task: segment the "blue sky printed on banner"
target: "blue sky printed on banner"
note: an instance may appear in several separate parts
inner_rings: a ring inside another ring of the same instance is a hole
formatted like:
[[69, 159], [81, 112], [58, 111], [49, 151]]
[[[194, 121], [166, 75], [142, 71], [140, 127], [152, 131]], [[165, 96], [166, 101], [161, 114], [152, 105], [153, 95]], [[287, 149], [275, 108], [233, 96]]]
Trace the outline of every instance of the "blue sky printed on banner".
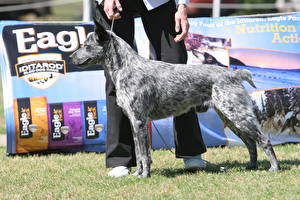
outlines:
[[300, 30], [300, 14], [295, 14], [293, 15], [289, 15], [262, 17], [247, 17], [249, 18], [241, 17], [239, 18], [235, 17], [203, 18], [199, 19], [195, 18], [190, 19], [190, 32], [194, 32], [213, 37], [230, 38], [232, 39], [232, 48], [255, 48], [270, 49], [282, 51], [295, 52], [300, 52], [299, 44], [300, 42], [300, 34], [298, 34]]

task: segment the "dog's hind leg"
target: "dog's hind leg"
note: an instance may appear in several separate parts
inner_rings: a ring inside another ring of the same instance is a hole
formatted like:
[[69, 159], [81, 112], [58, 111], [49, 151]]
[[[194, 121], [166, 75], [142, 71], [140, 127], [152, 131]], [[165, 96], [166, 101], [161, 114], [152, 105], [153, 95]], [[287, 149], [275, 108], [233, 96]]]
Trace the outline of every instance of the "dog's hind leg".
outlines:
[[246, 133], [241, 134], [237, 134], [240, 132], [236, 130], [233, 131], [239, 136], [246, 146], [250, 156], [250, 163], [247, 167], [247, 169], [256, 169], [258, 168], [257, 157], [257, 147], [256, 143], [252, 138], [248, 137]]
[[250, 164], [245, 168], [250, 169], [256, 169], [258, 168], [257, 159], [257, 146], [255, 140], [251, 138], [247, 132], [240, 130], [242, 129], [237, 128], [235, 124], [226, 117], [220, 111], [216, 109], [216, 111], [219, 115], [223, 121], [244, 143], [246, 146], [250, 156]]
[[[271, 166], [270, 171], [275, 171], [280, 169], [280, 167], [274, 151], [270, 142], [268, 138], [260, 131], [259, 126], [257, 119], [254, 114], [253, 109], [253, 104], [251, 98], [244, 89], [244, 88], [238, 85], [230, 86], [231, 85], [218, 84], [213, 87], [212, 99], [211, 103], [222, 119], [228, 126], [231, 130], [236, 131], [238, 135], [242, 138], [248, 138], [248, 137], [257, 142], [260, 147], [264, 150], [270, 162]], [[247, 144], [247, 148], [251, 148], [249, 151], [251, 160], [253, 160], [253, 165], [255, 160], [256, 160], [253, 148], [255, 146]]]
[[269, 170], [270, 171], [276, 171], [280, 170], [280, 166], [275, 154], [274, 150], [269, 139], [263, 134], [258, 130], [258, 145], [264, 150], [270, 161], [271, 166]]
[[[254, 141], [254, 140], [257, 142], [258, 146], [262, 148], [266, 154], [270, 162], [271, 166], [269, 169], [269, 171], [276, 171], [280, 170], [280, 166], [273, 148], [269, 139], [261, 132], [257, 126], [255, 126], [253, 125], [257, 123], [255, 121], [252, 125], [248, 125], [247, 128], [244, 129], [245, 135], [241, 137], [248, 137]], [[251, 158], [251, 154], [250, 152], [250, 156]], [[247, 123], [246, 121], [245, 123]]]
[[[248, 115], [248, 117], [238, 121], [235, 119], [242, 119], [240, 115], [239, 117], [237, 113], [237, 118], [233, 118], [229, 116], [229, 118], [221, 114], [223, 120], [227, 121], [227, 123], [230, 129], [234, 131], [242, 140], [245, 144], [246, 145], [250, 155], [250, 166], [247, 168], [253, 168], [251, 169], [257, 168], [257, 153], [256, 142], [265, 152], [270, 162], [271, 166], [269, 170], [270, 171], [276, 171], [280, 169], [280, 167], [274, 151], [269, 139], [260, 131], [256, 124], [257, 124], [256, 118], [254, 117], [254, 113], [252, 117]], [[217, 112], [220, 113], [220, 111]]]

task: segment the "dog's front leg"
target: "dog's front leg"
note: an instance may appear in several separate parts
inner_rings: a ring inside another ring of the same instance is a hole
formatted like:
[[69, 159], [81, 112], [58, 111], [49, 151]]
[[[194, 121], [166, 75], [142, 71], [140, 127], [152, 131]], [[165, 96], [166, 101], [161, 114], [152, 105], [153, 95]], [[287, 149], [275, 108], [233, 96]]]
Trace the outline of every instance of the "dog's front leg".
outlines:
[[142, 178], [150, 177], [150, 170], [151, 158], [149, 148], [150, 143], [149, 142], [149, 137], [147, 131], [147, 123], [144, 123], [148, 120], [136, 120], [136, 119], [131, 122], [132, 123], [133, 131], [133, 137], [135, 145], [135, 149], [137, 164], [137, 171], [132, 175]]

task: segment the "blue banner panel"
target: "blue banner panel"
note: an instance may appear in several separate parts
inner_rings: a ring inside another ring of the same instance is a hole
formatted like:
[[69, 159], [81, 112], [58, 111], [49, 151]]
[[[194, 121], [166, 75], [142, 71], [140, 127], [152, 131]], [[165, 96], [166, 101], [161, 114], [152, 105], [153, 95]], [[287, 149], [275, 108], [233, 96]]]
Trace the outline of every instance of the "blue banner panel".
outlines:
[[[0, 63], [3, 86], [5, 118], [8, 143], [7, 152], [11, 154], [45, 151], [79, 151], [104, 152], [107, 128], [105, 97], [105, 80], [103, 68], [97, 64], [85, 69], [81, 69], [68, 62], [69, 55], [81, 46], [93, 29], [93, 23], [33, 23], [13, 21], [0, 21]], [[185, 41], [188, 55], [188, 63], [200, 68], [202, 64], [213, 64], [223, 67], [237, 69], [249, 69], [252, 73], [256, 89], [245, 83], [244, 85], [251, 95], [254, 105], [254, 110], [262, 131], [269, 136], [273, 143], [300, 142], [300, 59], [299, 36], [300, 14], [270, 16], [203, 18], [196, 18], [190, 19], [190, 31]], [[242, 145], [240, 139], [235, 136], [233, 132], [224, 125], [214, 110], [210, 109], [206, 112], [197, 114], [205, 144], [209, 146]], [[152, 148], [157, 149], [174, 147], [173, 124], [172, 118], [152, 121], [150, 129], [152, 132]], [[136, 48], [141, 56], [156, 59], [143, 29], [141, 20], [136, 18], [135, 31]]]
[[4, 96], [5, 115], [6, 121], [8, 143], [7, 150], [9, 154], [33, 152], [38, 151], [88, 151], [105, 152], [106, 122], [105, 91], [105, 81], [103, 69], [99, 64], [83, 70], [67, 62], [69, 55], [81, 46], [86, 39], [88, 34], [93, 31], [93, 23], [28, 23], [12, 21], [12, 22], [2, 22], [0, 30], [1, 34], [1, 66]]

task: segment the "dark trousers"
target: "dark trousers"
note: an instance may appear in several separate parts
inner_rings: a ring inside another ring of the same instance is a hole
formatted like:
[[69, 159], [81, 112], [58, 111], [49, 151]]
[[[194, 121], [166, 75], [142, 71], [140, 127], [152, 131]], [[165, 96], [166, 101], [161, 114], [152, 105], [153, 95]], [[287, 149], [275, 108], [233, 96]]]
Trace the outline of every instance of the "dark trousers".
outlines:
[[[113, 31], [133, 47], [134, 33], [134, 16], [137, 14], [141, 16], [145, 31], [150, 41], [154, 48], [158, 60], [160, 60], [171, 63], [187, 63], [187, 53], [183, 42], [175, 43], [173, 38], [176, 36], [174, 15], [176, 11], [176, 6], [173, 0], [151, 11], [146, 9], [141, 0], [120, 0], [124, 10], [121, 14], [122, 18], [114, 21]], [[116, 105], [116, 95], [115, 88], [108, 74], [105, 72], [106, 80], [106, 95], [108, 124], [106, 156], [106, 167], [126, 166], [129, 167], [136, 165], [133, 137], [129, 120], [123, 113], [121, 108]], [[192, 110], [180, 116], [174, 117], [174, 127], [175, 145], [176, 157], [194, 156], [206, 152], [206, 148], [203, 141], [198, 122], [198, 118], [193, 108]], [[103, 8], [99, 8], [104, 17]], [[107, 18], [107, 23], [112, 23]]]

